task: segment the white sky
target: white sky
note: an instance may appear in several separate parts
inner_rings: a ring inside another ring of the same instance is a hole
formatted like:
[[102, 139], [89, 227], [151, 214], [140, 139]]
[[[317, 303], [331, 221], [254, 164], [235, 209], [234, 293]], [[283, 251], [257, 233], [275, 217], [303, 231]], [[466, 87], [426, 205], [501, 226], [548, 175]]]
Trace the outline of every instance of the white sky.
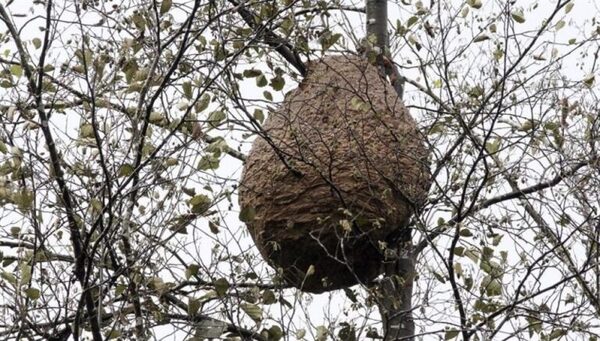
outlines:
[[[308, 324], [308, 318], [315, 326], [323, 323], [324, 319], [331, 314], [335, 316], [345, 301], [344, 294], [339, 292], [320, 295], [301, 295], [300, 300], [306, 302], [307, 310], [297, 314], [293, 320], [297, 326]], [[564, 50], [569, 48], [568, 41], [581, 35], [577, 27], [579, 19], [589, 20], [593, 13], [598, 13], [597, 3], [592, 0], [576, 0], [573, 10], [566, 19], [567, 25], [555, 34], [554, 41], [564, 43]], [[554, 2], [546, 1], [521, 1], [516, 2], [516, 6], [522, 6], [526, 14], [526, 22], [518, 26], [519, 31], [535, 30], [539, 27], [541, 19], [545, 17], [550, 10], [554, 6]], [[405, 23], [412, 14], [414, 7], [401, 5], [400, 3], [389, 2], [389, 17], [390, 23], [395, 24], [397, 19]], [[217, 175], [228, 178], [238, 178], [241, 170], [241, 165], [239, 161], [226, 157], [222, 162]], [[13, 14], [24, 14], [17, 18], [18, 25], [31, 17], [29, 1], [16, 0], [10, 7]], [[575, 80], [582, 79], [590, 72], [584, 66], [582, 71], [574, 64], [564, 66], [564, 76]], [[411, 56], [406, 45], [401, 45], [395, 56], [395, 61], [406, 67], [410, 58], [414, 66], [415, 61]], [[352, 13], [347, 15], [350, 23], [355, 30], [355, 34], [361, 37], [364, 23], [357, 14]], [[412, 87], [408, 85], [405, 98], [408, 106], [418, 104], [421, 100], [418, 91]], [[70, 132], [76, 132], [80, 122], [66, 120], [62, 122], [55, 120], [55, 126], [61, 127], [68, 136]], [[435, 290], [430, 298], [430, 304], [427, 309], [435, 310], [435, 303], [449, 300], [448, 291], [442, 290], [440, 294], [445, 296], [436, 296]], [[231, 214], [226, 217], [224, 225], [237, 230], [242, 225], [237, 218], [237, 214]], [[38, 25], [31, 25], [30, 29], [22, 30], [22, 38], [28, 40], [40, 35], [38, 30], [33, 28]], [[407, 77], [420, 81], [419, 70], [415, 68], [408, 68], [403, 70]], [[207, 259], [211, 257], [210, 247], [204, 247], [196, 244], [200, 258]], [[432, 289], [433, 283], [425, 281], [420, 283], [417, 293]], [[505, 238], [501, 246], [508, 250], [516, 249], [509, 238]], [[436, 212], [428, 217], [431, 222], [436, 222], [439, 216], [448, 216], [442, 212]], [[531, 53], [549, 55], [551, 48], [541, 48]], [[484, 12], [493, 5], [494, 1], [484, 0], [484, 7], [478, 11]], [[437, 263], [423, 262], [426, 267], [443, 271]], [[196, 228], [207, 231], [206, 220], [196, 222]], [[445, 324], [433, 324], [428, 326], [429, 331], [443, 328]], [[462, 39], [471, 39], [473, 35], [466, 35], [451, 43], [460, 44]], [[245, 238], [240, 249], [250, 246], [251, 239]], [[268, 313], [278, 316], [277, 307], [273, 306]], [[374, 309], [370, 318], [377, 320], [379, 315]], [[419, 119], [422, 115], [418, 110], [413, 110], [413, 115]], [[169, 339], [176, 340], [180, 339], [181, 334], [174, 334]], [[275, 101], [282, 99], [282, 93], [275, 93]], [[262, 97], [262, 90], [249, 96]], [[511, 252], [510, 257], [518, 259], [518, 252]], [[548, 282], [552, 282], [553, 273], [547, 273]], [[538, 8], [531, 12], [527, 11], [536, 3]], [[463, 2], [455, 1], [447, 1], [455, 5]], [[93, 22], [98, 18], [89, 17], [88, 21]], [[287, 82], [286, 91], [291, 87], [291, 82]], [[488, 44], [482, 44], [480, 48], [489, 48]], [[425, 336], [425, 340], [438, 338]], [[472, 270], [477, 271], [476, 267], [472, 265]], [[475, 24], [475, 14], [471, 13], [473, 16]], [[165, 329], [166, 334], [171, 333]], [[243, 148], [248, 148], [247, 143]], [[7, 0], [1, 0], [4, 4]], [[475, 59], [473, 63], [478, 64]]]

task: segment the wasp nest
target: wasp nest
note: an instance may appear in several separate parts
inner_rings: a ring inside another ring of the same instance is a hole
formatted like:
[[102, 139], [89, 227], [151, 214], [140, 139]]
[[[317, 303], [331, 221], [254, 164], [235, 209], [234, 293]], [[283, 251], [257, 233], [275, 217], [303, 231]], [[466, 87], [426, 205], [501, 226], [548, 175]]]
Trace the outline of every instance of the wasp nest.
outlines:
[[252, 219], [246, 222], [260, 253], [288, 282], [304, 291], [319, 293], [370, 281], [381, 273], [382, 252], [387, 240], [406, 231], [411, 214], [424, 202], [431, 183], [427, 160], [428, 152], [414, 121], [391, 86], [379, 74], [377, 68], [361, 58], [352, 56], [331, 56], [310, 65], [308, 74], [298, 88], [287, 94], [279, 109], [271, 114], [264, 124], [264, 134], [255, 140], [246, 162], [239, 190], [239, 199], [242, 212], [251, 212]]

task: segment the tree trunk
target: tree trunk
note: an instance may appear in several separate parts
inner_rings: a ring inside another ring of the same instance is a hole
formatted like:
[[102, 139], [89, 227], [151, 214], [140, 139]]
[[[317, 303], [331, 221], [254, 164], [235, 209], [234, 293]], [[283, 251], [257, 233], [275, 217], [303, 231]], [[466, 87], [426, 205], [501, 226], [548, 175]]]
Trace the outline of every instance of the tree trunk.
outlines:
[[389, 40], [387, 30], [387, 1], [383, 0], [366, 0], [367, 26], [367, 35], [362, 47], [365, 53], [372, 51], [377, 52], [376, 59], [382, 73], [388, 77], [390, 82], [399, 96], [402, 100], [404, 88], [404, 79], [400, 74], [396, 66], [391, 59], [389, 48]]
[[[412, 296], [415, 271], [415, 261], [412, 249], [411, 233], [407, 233], [408, 240], [399, 240], [396, 245], [389, 245], [391, 251], [386, 257], [385, 266], [385, 277], [380, 283], [377, 291], [380, 295], [379, 304], [380, 313], [382, 317], [385, 341], [400, 340], [413, 340], [415, 328], [412, 313]], [[371, 45], [377, 54], [377, 61], [383, 73], [388, 76], [399, 97], [403, 98], [403, 79], [390, 59], [388, 35], [387, 30], [387, 0], [366, 0], [367, 28], [367, 45]]]
[[367, 0], [366, 3], [367, 25], [367, 40], [375, 47], [379, 49], [379, 54], [383, 55], [387, 54], [388, 46], [387, 23], [387, 0]]
[[415, 262], [412, 253], [412, 244], [410, 240], [404, 243], [400, 243], [384, 263], [385, 269], [385, 276], [379, 285], [379, 292], [380, 296], [379, 305], [380, 313], [382, 317], [385, 341], [398, 340], [413, 340], [415, 328], [412, 316], [412, 303], [413, 285], [415, 274]]

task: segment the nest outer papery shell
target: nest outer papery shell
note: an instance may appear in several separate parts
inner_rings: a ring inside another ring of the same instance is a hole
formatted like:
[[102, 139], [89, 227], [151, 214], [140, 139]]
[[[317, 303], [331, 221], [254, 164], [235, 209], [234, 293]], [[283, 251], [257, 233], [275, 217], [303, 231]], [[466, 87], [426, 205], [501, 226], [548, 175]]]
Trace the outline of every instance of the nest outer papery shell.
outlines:
[[318, 293], [368, 282], [381, 274], [383, 248], [390, 237], [406, 230], [411, 214], [425, 201], [431, 182], [427, 159], [428, 153], [421, 134], [393, 88], [368, 61], [356, 56], [330, 56], [310, 65], [308, 74], [296, 89], [288, 93], [277, 111], [271, 113], [263, 125], [264, 133], [255, 140], [246, 161], [239, 190], [240, 209], [253, 211], [254, 215], [247, 225], [258, 249], [269, 264], [280, 271], [285, 280], [304, 291]]

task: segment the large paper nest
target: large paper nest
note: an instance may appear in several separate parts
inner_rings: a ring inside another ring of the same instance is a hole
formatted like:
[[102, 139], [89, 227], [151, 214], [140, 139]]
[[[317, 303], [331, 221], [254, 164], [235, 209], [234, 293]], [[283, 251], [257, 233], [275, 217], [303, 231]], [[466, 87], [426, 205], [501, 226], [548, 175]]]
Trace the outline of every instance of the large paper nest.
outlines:
[[380, 76], [376, 67], [359, 57], [331, 56], [310, 65], [308, 74], [298, 88], [288, 93], [277, 111], [270, 114], [263, 126], [264, 134], [255, 140], [246, 162], [239, 190], [240, 206], [246, 218], [253, 218], [246, 222], [258, 249], [271, 266], [279, 270], [285, 280], [304, 291], [319, 293], [370, 281], [380, 274], [383, 249], [389, 240], [405, 233], [411, 215], [424, 201], [431, 183], [427, 160], [428, 152], [414, 121], [391, 86]]

